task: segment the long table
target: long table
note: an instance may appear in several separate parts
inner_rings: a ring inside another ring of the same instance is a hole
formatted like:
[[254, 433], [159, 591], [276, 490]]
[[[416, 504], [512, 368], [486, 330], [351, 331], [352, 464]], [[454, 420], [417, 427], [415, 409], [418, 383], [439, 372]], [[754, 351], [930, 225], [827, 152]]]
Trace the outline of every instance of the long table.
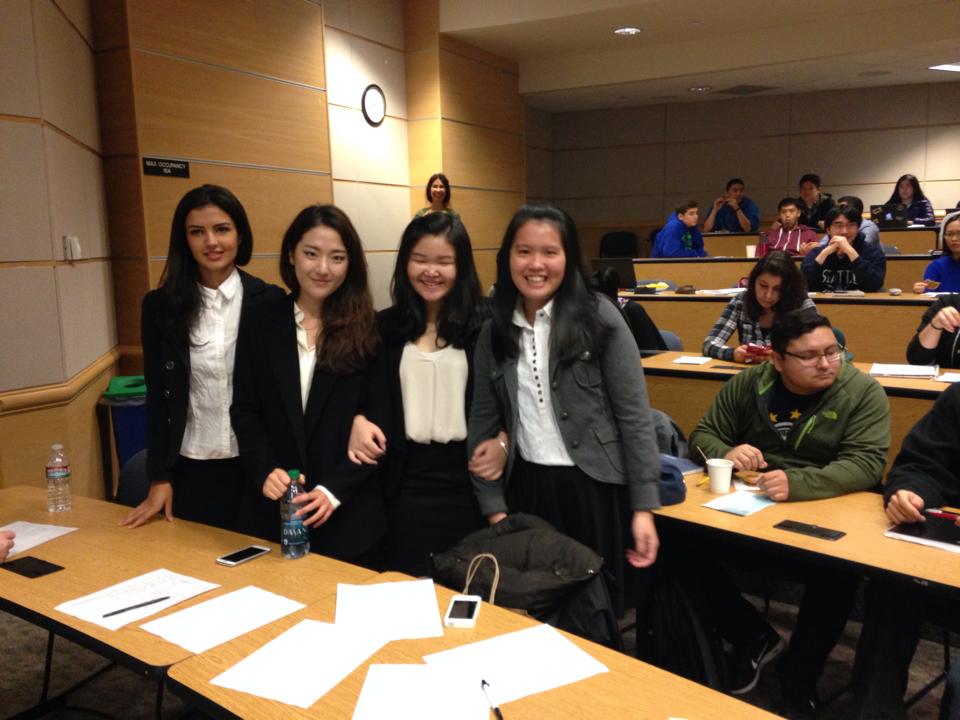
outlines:
[[[863, 297], [833, 296], [823, 293], [815, 293], [811, 298], [823, 314], [845, 334], [847, 346], [857, 360], [873, 362], [905, 363], [907, 345], [919, 326], [923, 313], [933, 300], [930, 296], [908, 294], [893, 298], [885, 293], [867, 293]], [[623, 295], [641, 303], [659, 329], [672, 331], [679, 336], [686, 351], [700, 354], [704, 340], [732, 296], [679, 295], [669, 290], [656, 295]], [[738, 342], [735, 333], [728, 342], [732, 346]]]
[[[668, 413], [688, 436], [705, 414], [723, 383], [742, 369], [750, 366], [712, 359], [704, 365], [678, 365], [673, 362], [684, 353], [678, 352], [665, 352], [642, 359], [651, 406]], [[891, 428], [891, 443], [888, 455], [888, 468], [899, 449], [904, 437], [948, 385], [944, 383], [927, 380], [878, 377], [877, 381], [885, 388], [890, 404]], [[870, 363], [854, 362], [855, 367], [869, 373]], [[725, 369], [735, 366], [739, 369]]]
[[[880, 240], [882, 244], [897, 247], [902, 254], [926, 254], [937, 247], [938, 232], [936, 228], [917, 227], [913, 228], [880, 230]], [[759, 233], [703, 233], [704, 246], [709, 255], [715, 257], [719, 256], [746, 257], [746, 246], [759, 243]], [[823, 233], [818, 231], [818, 237], [822, 237]]]
[[[474, 629], [445, 629], [443, 637], [390, 642], [310, 708], [306, 710], [212, 685], [210, 680], [305, 617], [332, 623], [335, 613], [335, 598], [326, 598], [296, 614], [174, 666], [169, 672], [169, 685], [172, 691], [213, 717], [302, 718], [349, 717], [355, 708], [369, 665], [384, 663], [420, 664], [424, 655], [537, 625], [533, 619], [484, 603]], [[656, 718], [679, 717], [707, 719], [743, 718], [747, 720], [775, 717], [767, 712], [581, 638], [565, 633], [566, 637], [608, 667], [609, 671], [578, 682], [503, 705], [504, 716], [514, 720], [553, 718]], [[437, 585], [438, 610], [443, 613], [453, 592]], [[398, 573], [387, 573], [368, 582], [383, 582], [411, 579]]]

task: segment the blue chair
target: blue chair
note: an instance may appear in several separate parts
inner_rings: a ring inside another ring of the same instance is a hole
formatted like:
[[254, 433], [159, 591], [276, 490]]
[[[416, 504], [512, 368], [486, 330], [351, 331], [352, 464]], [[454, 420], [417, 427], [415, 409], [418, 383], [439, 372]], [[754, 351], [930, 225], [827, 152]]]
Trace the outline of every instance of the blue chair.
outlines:
[[684, 350], [682, 341], [678, 335], [672, 331], [660, 329], [660, 333], [663, 340], [666, 345], [668, 350], [675, 351], [680, 351]]

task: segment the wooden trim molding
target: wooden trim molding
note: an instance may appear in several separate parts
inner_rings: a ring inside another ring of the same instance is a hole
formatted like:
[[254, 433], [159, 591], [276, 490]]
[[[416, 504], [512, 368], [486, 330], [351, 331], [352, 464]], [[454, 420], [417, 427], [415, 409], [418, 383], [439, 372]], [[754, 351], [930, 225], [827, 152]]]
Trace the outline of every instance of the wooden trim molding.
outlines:
[[119, 349], [113, 348], [66, 382], [4, 392], [0, 392], [0, 413], [4, 415], [67, 404], [79, 395], [85, 388], [117, 363], [120, 357]]

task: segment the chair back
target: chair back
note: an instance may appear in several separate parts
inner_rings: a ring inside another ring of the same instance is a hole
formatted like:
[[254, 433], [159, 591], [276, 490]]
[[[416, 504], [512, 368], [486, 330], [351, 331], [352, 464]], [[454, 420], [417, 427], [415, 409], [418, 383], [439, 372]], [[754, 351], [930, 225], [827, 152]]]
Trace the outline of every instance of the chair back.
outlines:
[[675, 333], [671, 331], [661, 329], [660, 333], [668, 350], [675, 351], [683, 351], [683, 344], [681, 338]]
[[638, 256], [638, 237], [633, 231], [613, 231], [604, 234], [601, 239], [600, 246], [600, 257], [626, 257], [633, 258]]

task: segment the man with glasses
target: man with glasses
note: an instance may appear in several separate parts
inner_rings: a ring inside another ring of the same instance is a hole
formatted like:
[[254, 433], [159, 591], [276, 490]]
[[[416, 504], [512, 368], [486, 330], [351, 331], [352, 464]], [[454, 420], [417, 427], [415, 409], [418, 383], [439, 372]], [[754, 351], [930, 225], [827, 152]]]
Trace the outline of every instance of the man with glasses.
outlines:
[[[698, 448], [709, 458], [729, 458], [738, 471], [755, 471], [758, 488], [776, 502], [822, 499], [875, 487], [882, 477], [890, 435], [889, 407], [884, 389], [872, 378], [845, 362], [845, 349], [838, 343], [828, 319], [812, 308], [801, 308], [778, 319], [771, 332], [771, 361], [742, 371], [723, 386], [706, 414], [690, 436], [690, 448]], [[797, 625], [785, 653], [785, 642], [742, 595], [717, 563], [704, 562], [696, 580], [716, 615], [714, 620], [721, 635], [735, 647], [735, 663], [731, 684], [733, 694], [743, 694], [755, 687], [762, 667], [784, 652], [778, 666], [784, 704], [781, 710], [791, 717], [813, 717], [816, 685], [826, 659], [844, 627], [856, 593], [858, 576], [841, 568], [794, 562], [758, 550], [750, 552], [749, 560], [766, 572], [788, 568], [791, 576], [802, 579], [806, 587], [799, 609]]]
[[876, 292], [882, 288], [885, 275], [885, 257], [880, 245], [866, 242], [860, 228], [862, 218], [852, 206], [834, 208], [827, 215], [825, 223], [830, 238], [826, 244], [809, 251], [803, 259], [801, 268], [810, 291], [851, 291]]

